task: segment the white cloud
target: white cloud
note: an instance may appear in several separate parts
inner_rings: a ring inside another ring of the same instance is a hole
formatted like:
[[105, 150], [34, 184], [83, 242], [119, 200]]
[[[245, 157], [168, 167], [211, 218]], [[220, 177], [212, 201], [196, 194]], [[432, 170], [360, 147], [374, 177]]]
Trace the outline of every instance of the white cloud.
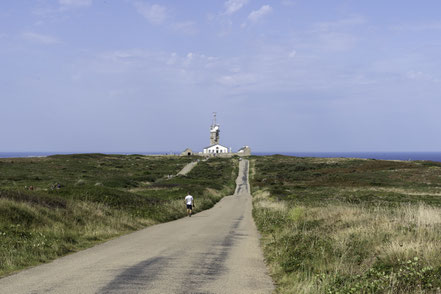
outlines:
[[192, 61], [194, 56], [192, 52], [189, 52], [186, 56], [186, 57], [183, 63], [184, 66], [188, 66], [190, 65]]
[[174, 65], [176, 63], [177, 59], [177, 54], [178, 53], [175, 52], [171, 53], [169, 58], [166, 63], [168, 65]]
[[188, 35], [193, 35], [197, 33], [198, 31], [197, 27], [195, 22], [191, 21], [186, 21], [184, 22], [178, 22], [171, 25], [172, 29], [176, 31], [181, 32]]
[[221, 76], [218, 80], [218, 83], [224, 86], [231, 87], [236, 87], [248, 85], [256, 83], [257, 79], [257, 78], [254, 74], [244, 73], [239, 73], [235, 74]]
[[156, 25], [160, 25], [161, 24], [166, 20], [167, 16], [167, 10], [165, 6], [162, 6], [157, 4], [153, 4], [151, 5], [147, 3], [143, 2], [135, 2], [135, 7], [139, 13], [143, 16], [151, 23]]
[[[134, 5], [138, 13], [148, 20], [151, 24], [156, 25], [165, 25], [168, 29], [188, 35], [194, 35], [198, 33], [198, 28], [196, 22], [192, 21], [176, 21], [170, 13], [167, 7], [156, 4], [151, 4], [144, 2], [136, 1]], [[165, 23], [166, 19], [167, 21], [166, 25]]]
[[80, 7], [89, 6], [92, 4], [92, 0], [58, 0], [59, 4], [64, 7]]
[[352, 49], [357, 44], [358, 38], [352, 34], [335, 32], [329, 32], [325, 33], [319, 34], [318, 39], [321, 44], [321, 50], [340, 51], [346, 51]]
[[289, 54], [288, 57], [290, 58], [294, 58], [295, 57], [297, 53], [296, 50], [292, 50]]
[[[65, 13], [70, 11], [74, 9], [85, 8], [91, 6], [94, 0], [57, 0], [59, 1], [54, 1], [56, 5], [52, 5], [51, 1], [34, 1], [38, 3], [32, 11], [32, 13], [38, 16], [43, 17], [45, 20], [50, 19], [54, 19], [61, 13]], [[44, 19], [39, 19], [33, 24], [37, 25], [41, 25], [45, 23]]]
[[340, 30], [349, 27], [353, 27], [353, 26], [365, 24], [366, 22], [365, 18], [361, 16], [354, 16], [330, 22], [322, 22], [316, 23], [313, 27], [313, 31], [325, 32], [329, 31]]
[[129, 49], [127, 50], [120, 50], [105, 52], [99, 54], [94, 69], [96, 71], [111, 73], [118, 73], [130, 71], [151, 71], [156, 70], [159, 72], [165, 72], [170, 73], [170, 70], [178, 72], [185, 70], [188, 72], [200, 72], [202, 77], [208, 75], [207, 69], [212, 68], [216, 68], [220, 66], [218, 58], [197, 53], [189, 52], [184, 55], [180, 55], [175, 52], [168, 53], [164, 52], [153, 52], [148, 50], [138, 49]]
[[406, 73], [406, 77], [409, 79], [414, 80], [428, 81], [432, 82], [439, 83], [439, 79], [438, 79], [431, 75], [420, 71], [411, 70]]
[[350, 50], [354, 48], [362, 37], [361, 32], [365, 29], [366, 19], [358, 15], [357, 15], [326, 22], [318, 22], [313, 24], [308, 32], [308, 36], [305, 43], [309, 43], [314, 52], [337, 51], [341, 52]]
[[233, 14], [238, 11], [245, 5], [247, 4], [248, 0], [229, 0], [224, 3], [226, 9], [225, 10], [225, 14], [229, 15]]
[[[260, 9], [252, 11], [248, 16], [247, 19], [247, 21], [251, 23], [255, 23], [257, 22], [263, 17], [268, 14], [272, 11], [272, 7], [268, 5], [263, 5]], [[243, 26], [245, 26], [244, 24]]]
[[21, 37], [26, 40], [33, 42], [50, 45], [51, 44], [57, 44], [61, 43], [58, 39], [54, 37], [49, 35], [45, 35], [32, 32], [26, 32], [21, 34]]
[[170, 66], [175, 66], [176, 68], [192, 66], [193, 69], [204, 70], [208, 68], [212, 68], [219, 65], [219, 60], [217, 57], [209, 56], [202, 54], [190, 52], [183, 56], [179, 56], [176, 52], [172, 52], [172, 53], [167, 55], [163, 58], [165, 63]]
[[231, 19], [229, 18], [221, 18], [223, 19], [219, 19], [220, 30], [218, 34], [219, 36], [223, 36], [222, 37], [227, 35], [232, 31], [233, 27], [233, 23]]
[[98, 55], [99, 59], [105, 60], [107, 62], [113, 62], [118, 64], [131, 65], [135, 65], [144, 60], [154, 60], [159, 58], [158, 54], [146, 50], [138, 49], [128, 49], [126, 50], [119, 50], [104, 52]]

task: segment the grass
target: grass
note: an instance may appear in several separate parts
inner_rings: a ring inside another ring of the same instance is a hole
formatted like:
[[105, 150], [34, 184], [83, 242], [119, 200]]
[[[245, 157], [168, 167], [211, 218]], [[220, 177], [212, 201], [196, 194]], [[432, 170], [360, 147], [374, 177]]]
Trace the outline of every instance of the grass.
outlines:
[[277, 286], [277, 293], [441, 293], [441, 252], [439, 248], [441, 237], [441, 164], [433, 162], [413, 162], [349, 159], [331, 159], [271, 156], [253, 158], [251, 182], [254, 196], [253, 216], [261, 233], [265, 257]]
[[[216, 158], [201, 162], [186, 176], [175, 176], [184, 165], [199, 158], [195, 157], [169, 157], [130, 155], [81, 154], [53, 156], [42, 158], [26, 158], [0, 159], [0, 276], [68, 254], [131, 231], [153, 224], [172, 220], [185, 216], [186, 211], [183, 199], [187, 192], [191, 192], [195, 197], [197, 212], [212, 206], [225, 195], [233, 194], [234, 182], [237, 175], [237, 164], [235, 159]], [[31, 191], [28, 186], [34, 186]]]

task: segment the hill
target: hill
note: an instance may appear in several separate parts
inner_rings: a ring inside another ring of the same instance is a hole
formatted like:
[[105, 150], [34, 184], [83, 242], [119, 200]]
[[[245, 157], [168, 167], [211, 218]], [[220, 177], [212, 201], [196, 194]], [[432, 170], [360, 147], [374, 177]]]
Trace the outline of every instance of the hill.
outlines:
[[168, 221], [185, 216], [186, 212], [183, 197], [190, 191], [197, 201], [196, 212], [210, 207], [225, 195], [233, 194], [237, 172], [237, 163], [235, 159], [217, 158], [199, 162], [187, 176], [175, 176], [186, 164], [199, 158], [131, 155], [75, 154], [51, 156], [42, 158], [14, 158], [0, 159], [0, 237], [0, 275], [4, 275], [25, 267], [48, 261], [71, 252], [79, 250], [120, 235], [155, 223]]
[[254, 198], [254, 218], [261, 233], [265, 257], [277, 286], [277, 293], [439, 293], [441, 286], [441, 253], [439, 246], [441, 239], [441, 163], [418, 161], [413, 162], [333, 158], [309, 158], [282, 156], [253, 157], [251, 182]]

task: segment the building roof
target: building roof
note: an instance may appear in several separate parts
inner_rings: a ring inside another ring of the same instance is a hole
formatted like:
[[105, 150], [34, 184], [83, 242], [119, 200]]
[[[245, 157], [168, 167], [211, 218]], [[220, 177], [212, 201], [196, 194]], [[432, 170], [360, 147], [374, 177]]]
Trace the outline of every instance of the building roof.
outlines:
[[202, 148], [205, 149], [206, 149], [216, 146], [220, 146], [228, 149], [229, 148], [220, 144], [213, 144], [215, 145], [211, 145], [207, 147]]

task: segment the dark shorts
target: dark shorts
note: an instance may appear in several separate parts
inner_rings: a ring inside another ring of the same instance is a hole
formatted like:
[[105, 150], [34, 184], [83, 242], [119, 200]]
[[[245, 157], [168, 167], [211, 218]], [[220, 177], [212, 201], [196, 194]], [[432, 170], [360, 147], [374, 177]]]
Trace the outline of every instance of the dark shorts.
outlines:
[[191, 205], [187, 204], [187, 209], [191, 209], [190, 210], [192, 209], [192, 205], [190, 204]]

